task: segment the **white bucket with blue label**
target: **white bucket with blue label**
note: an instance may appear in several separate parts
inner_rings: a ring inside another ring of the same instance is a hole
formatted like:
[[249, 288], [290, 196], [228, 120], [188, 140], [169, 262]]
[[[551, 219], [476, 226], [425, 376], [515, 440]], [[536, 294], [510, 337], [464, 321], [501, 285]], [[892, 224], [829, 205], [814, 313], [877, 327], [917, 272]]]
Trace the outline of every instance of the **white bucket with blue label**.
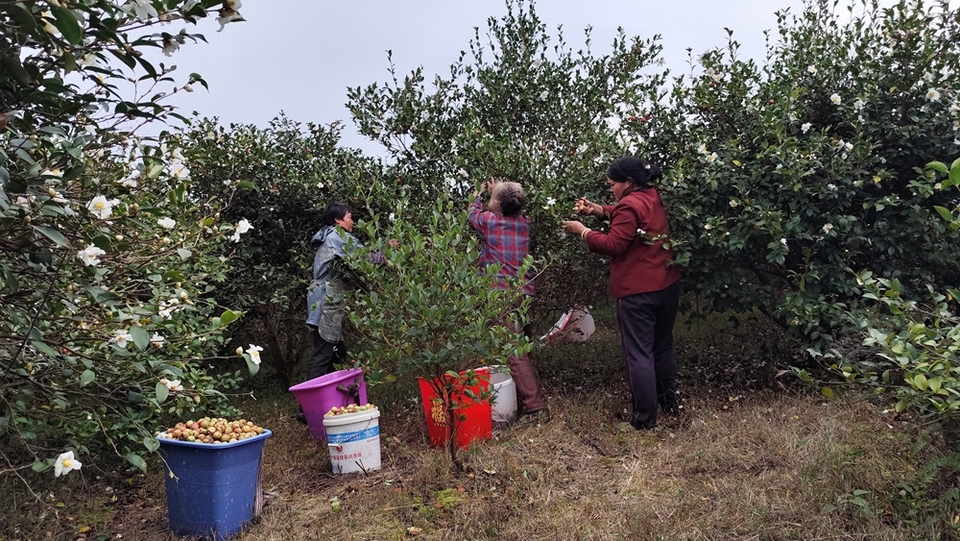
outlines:
[[324, 417], [323, 422], [334, 475], [379, 470], [381, 466], [379, 427], [379, 410], [374, 408], [366, 411]]

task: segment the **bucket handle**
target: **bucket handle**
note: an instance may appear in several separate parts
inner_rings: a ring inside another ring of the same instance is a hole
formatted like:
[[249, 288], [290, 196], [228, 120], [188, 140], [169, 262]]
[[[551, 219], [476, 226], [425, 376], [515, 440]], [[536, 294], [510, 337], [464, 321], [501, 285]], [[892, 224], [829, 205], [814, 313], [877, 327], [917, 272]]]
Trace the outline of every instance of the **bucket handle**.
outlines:
[[342, 383], [337, 385], [336, 389], [341, 392], [348, 394], [353, 400], [356, 405], [360, 405], [359, 390], [359, 384], [355, 381], [349, 385], [345, 385]]
[[342, 452], [343, 448], [343, 444], [352, 442], [356, 441], [360, 439], [361, 433], [357, 433], [357, 434], [348, 439], [342, 441], [338, 443], [328, 443], [328, 448], [336, 448], [336, 452]]

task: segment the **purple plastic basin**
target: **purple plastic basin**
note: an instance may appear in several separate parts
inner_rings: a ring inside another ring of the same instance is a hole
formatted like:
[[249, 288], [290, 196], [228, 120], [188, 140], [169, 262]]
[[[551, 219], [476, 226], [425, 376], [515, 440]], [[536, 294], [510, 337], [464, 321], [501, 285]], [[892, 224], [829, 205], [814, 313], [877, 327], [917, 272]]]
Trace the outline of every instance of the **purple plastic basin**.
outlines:
[[334, 406], [341, 407], [351, 404], [367, 404], [366, 384], [363, 378], [362, 368], [355, 368], [335, 372], [309, 380], [289, 388], [289, 391], [294, 393], [305, 415], [312, 437], [322, 443], [326, 443], [326, 435], [323, 424], [323, 416]]

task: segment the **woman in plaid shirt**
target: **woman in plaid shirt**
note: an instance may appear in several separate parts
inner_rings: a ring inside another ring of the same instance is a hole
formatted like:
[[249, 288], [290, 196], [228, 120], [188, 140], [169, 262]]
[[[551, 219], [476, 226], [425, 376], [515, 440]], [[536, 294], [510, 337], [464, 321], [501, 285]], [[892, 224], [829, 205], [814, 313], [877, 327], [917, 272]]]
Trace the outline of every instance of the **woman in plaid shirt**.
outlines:
[[[500, 264], [499, 277], [514, 278], [530, 250], [531, 220], [521, 214], [525, 200], [522, 188], [518, 183], [489, 181], [486, 185], [491, 195], [486, 211], [483, 207], [479, 191], [474, 193], [475, 197], [469, 209], [468, 220], [472, 228], [479, 232], [484, 241], [478, 264], [482, 270], [492, 264]], [[521, 422], [544, 421], [548, 420], [543, 399], [529, 355], [511, 357], [508, 362], [517, 391]], [[523, 294], [532, 296], [534, 292], [533, 273], [531, 268], [525, 277], [527, 282], [520, 288]], [[498, 288], [507, 289], [506, 279], [493, 285]]]

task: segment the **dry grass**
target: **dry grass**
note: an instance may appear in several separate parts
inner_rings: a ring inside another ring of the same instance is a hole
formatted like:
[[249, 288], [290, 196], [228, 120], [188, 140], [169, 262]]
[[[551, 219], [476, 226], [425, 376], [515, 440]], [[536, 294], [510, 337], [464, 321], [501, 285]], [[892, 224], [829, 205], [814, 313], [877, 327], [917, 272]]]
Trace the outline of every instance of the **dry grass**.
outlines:
[[[701, 363], [684, 352], [686, 410], [682, 421], [644, 433], [623, 427], [616, 415], [627, 404], [614, 334], [601, 332], [591, 345], [576, 344], [542, 354], [538, 362], [553, 418], [545, 425], [513, 428], [463, 453], [469, 471], [455, 475], [446, 453], [428, 448], [421, 408], [413, 386], [371, 389], [371, 400], [381, 404], [382, 470], [334, 477], [326, 450], [312, 441], [306, 428], [294, 421], [295, 400], [283, 392], [246, 405], [249, 417], [275, 431], [265, 447], [263, 466], [267, 502], [259, 521], [234, 539], [241, 541], [275, 541], [301, 539], [388, 540], [412, 539], [407, 528], [421, 528], [416, 539], [433, 540], [803, 540], [819, 539], [880, 540], [954, 539], [949, 515], [938, 516], [913, 498], [928, 482], [917, 472], [920, 465], [941, 454], [945, 444], [937, 437], [883, 413], [880, 407], [852, 395], [832, 402], [807, 393], [783, 389], [774, 382], [779, 360], [764, 357], [748, 374], [734, 372], [732, 377], [720, 376], [732, 364], [716, 354], [725, 350], [709, 339], [689, 336], [685, 348], [714, 352]], [[20, 503], [0, 508], [7, 514], [16, 508], [32, 510], [7, 517], [0, 539], [78, 539], [81, 526], [90, 526], [86, 539], [177, 540], [168, 530], [161, 473], [138, 476], [111, 497], [85, 466], [85, 482], [77, 475], [44, 505], [19, 493]], [[763, 381], [767, 390], [730, 386], [731, 381]], [[734, 332], [717, 339], [743, 345]], [[863, 503], [850, 503], [857, 490], [865, 491]], [[43, 520], [29, 518], [33, 510], [47, 513]], [[736, 350], [737, 359], [757, 352]], [[338, 512], [330, 504], [334, 497], [341, 503]], [[706, 370], [711, 362], [723, 369]], [[64, 500], [62, 510], [51, 504]]]

